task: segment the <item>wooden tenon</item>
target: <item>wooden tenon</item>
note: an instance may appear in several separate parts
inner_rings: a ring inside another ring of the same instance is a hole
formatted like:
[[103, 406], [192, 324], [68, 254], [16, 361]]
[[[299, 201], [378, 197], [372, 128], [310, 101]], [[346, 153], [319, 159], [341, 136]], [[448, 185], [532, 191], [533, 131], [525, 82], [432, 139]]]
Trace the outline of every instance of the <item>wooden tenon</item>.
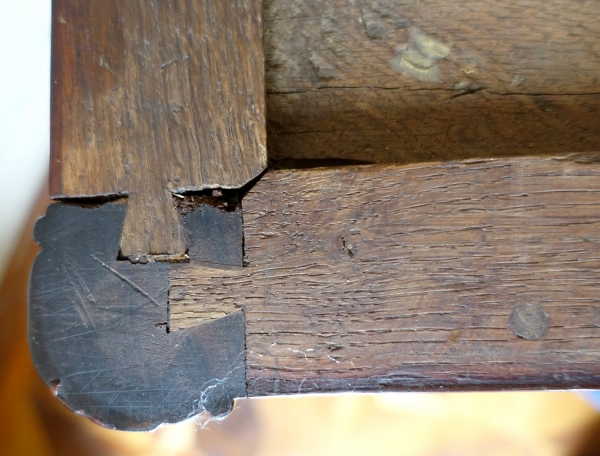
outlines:
[[128, 195], [128, 209], [121, 242], [122, 255], [140, 262], [148, 255], [184, 255], [186, 250], [173, 202], [173, 193], [218, 188], [238, 188], [258, 176], [266, 167], [266, 139], [261, 4], [257, 0], [131, 1], [113, 0], [90, 2], [74, 0], [55, 0], [53, 13], [51, 178], [50, 193], [55, 198]]
[[[74, 0], [56, 0], [53, 13], [51, 194], [64, 202], [52, 205], [34, 233], [43, 250], [34, 267], [30, 287], [30, 337], [32, 354], [42, 377], [64, 403], [108, 427], [143, 430], [184, 419], [206, 410], [216, 416], [228, 413], [235, 397], [346, 391], [600, 388], [600, 152], [600, 52], [599, 5], [560, 0], [399, 2], [394, 0], [274, 0], [110, 1], [87, 4]], [[267, 167], [266, 143], [272, 168], [258, 179]]]

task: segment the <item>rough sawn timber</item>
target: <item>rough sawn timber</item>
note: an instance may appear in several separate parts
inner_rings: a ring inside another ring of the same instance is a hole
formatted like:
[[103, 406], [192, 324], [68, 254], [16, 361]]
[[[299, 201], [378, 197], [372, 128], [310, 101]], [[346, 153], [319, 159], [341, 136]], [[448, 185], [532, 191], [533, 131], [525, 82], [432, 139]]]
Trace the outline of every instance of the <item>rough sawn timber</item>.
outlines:
[[600, 149], [600, 26], [600, 3], [572, 0], [430, 0], [265, 0], [264, 5], [269, 157], [273, 159], [295, 158], [318, 159], [326, 158], [349, 159], [383, 163], [406, 163], [463, 158], [563, 153]]
[[[524, 158], [424, 164], [404, 167], [384, 166], [268, 172], [243, 199], [246, 268], [225, 271], [192, 265], [170, 269], [170, 302], [172, 331], [244, 309], [247, 358], [246, 378], [249, 396], [337, 391], [545, 388], [600, 388], [600, 159], [595, 155], [556, 158]], [[535, 313], [541, 320], [527, 321]]]
[[55, 0], [53, 4], [52, 67], [51, 196], [57, 198], [84, 197], [104, 195], [129, 195], [128, 208], [121, 244], [122, 255], [135, 259], [147, 254], [182, 254], [186, 251], [171, 192], [212, 188], [239, 188], [260, 174], [266, 168], [266, 138], [263, 37], [261, 0], [148, 0], [108, 0], [89, 2], [78, 0]]

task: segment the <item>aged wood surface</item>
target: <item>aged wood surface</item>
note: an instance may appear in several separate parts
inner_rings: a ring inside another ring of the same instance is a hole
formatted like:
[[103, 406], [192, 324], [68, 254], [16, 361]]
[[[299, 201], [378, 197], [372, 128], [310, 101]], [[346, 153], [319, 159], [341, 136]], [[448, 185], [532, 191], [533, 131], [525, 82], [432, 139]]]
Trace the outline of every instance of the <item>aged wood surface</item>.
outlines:
[[275, 160], [292, 157], [298, 159], [321, 159], [328, 158], [358, 160], [374, 163], [410, 163], [427, 161], [543, 154], [555, 154], [562, 151], [579, 151], [600, 150], [600, 95], [499, 95], [481, 91], [454, 98], [454, 91], [389, 89], [323, 89], [302, 94], [268, 95], [268, 110], [270, 114], [269, 157]]
[[221, 267], [243, 267], [243, 225], [241, 204], [228, 202], [222, 198], [218, 198], [194, 195], [177, 201], [178, 212], [186, 241], [189, 248], [187, 257], [189, 261]]
[[600, 29], [596, 26], [600, 13], [599, 3], [558, 0], [453, 1], [409, 2], [394, 0], [264, 0], [266, 46], [263, 52], [260, 2], [256, 0], [142, 2], [113, 0], [92, 5], [62, 0], [55, 2], [53, 32], [52, 193], [56, 198], [128, 193], [130, 208], [123, 234], [123, 254], [135, 260], [144, 254], [179, 254], [185, 251], [170, 192], [211, 187], [238, 187], [260, 173], [266, 165], [265, 82], [271, 159], [339, 159], [386, 163], [405, 163], [473, 157], [527, 155], [600, 149], [600, 94]]
[[266, 139], [264, 85], [264, 58], [260, 0], [127, 1], [115, 0], [93, 2], [56, 0], [53, 13], [52, 107], [52, 160], [51, 195], [56, 198], [129, 194], [129, 206], [122, 237], [122, 253], [134, 260], [144, 254], [182, 254], [186, 250], [170, 193], [177, 191], [239, 187], [260, 174], [266, 168]]
[[600, 387], [600, 160], [597, 154], [555, 158], [501, 159], [400, 166], [376, 166], [268, 172], [243, 200], [246, 265], [241, 271], [194, 266], [170, 268], [171, 329], [188, 327], [241, 310], [245, 313], [248, 395], [253, 396], [318, 392], [405, 389], [421, 390], [507, 388], [567, 388]]
[[[125, 430], [150, 430], [162, 424], [182, 421], [207, 409], [215, 417], [228, 413], [233, 406], [233, 398], [246, 396], [245, 376], [244, 325], [242, 312], [233, 312], [223, 318], [174, 334], [168, 334], [168, 263], [133, 264], [128, 261], [117, 261], [120, 234], [125, 218], [126, 206], [122, 204], [106, 204], [99, 207], [57, 203], [50, 206], [46, 216], [36, 223], [35, 234], [43, 249], [33, 267], [29, 292], [29, 337], [31, 353], [40, 376], [59, 398], [72, 409], [107, 427]], [[241, 223], [236, 224], [231, 218], [240, 216], [235, 211], [227, 214], [211, 207], [192, 211], [188, 215], [201, 212], [188, 237], [192, 262], [206, 260], [206, 256], [195, 257], [194, 239], [201, 236], [203, 242], [212, 229], [228, 223], [239, 235], [218, 234], [232, 245], [233, 254], [217, 247], [210, 258], [215, 263], [233, 264], [241, 245], [235, 241], [241, 238]]]
[[400, 0], [265, 0], [264, 6], [270, 158], [341, 158], [400, 163], [486, 156], [528, 155], [600, 149], [600, 136], [597, 126], [600, 122], [600, 4], [596, 2], [561, 0], [504, 0], [500, 1], [456, 0], [408, 1]]

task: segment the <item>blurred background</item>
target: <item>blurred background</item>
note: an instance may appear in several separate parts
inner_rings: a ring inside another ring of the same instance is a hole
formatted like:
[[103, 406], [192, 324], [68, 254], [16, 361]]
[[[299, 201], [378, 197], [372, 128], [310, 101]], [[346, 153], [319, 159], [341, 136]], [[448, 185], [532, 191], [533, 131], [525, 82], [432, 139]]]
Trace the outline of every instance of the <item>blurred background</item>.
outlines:
[[0, 323], [0, 455], [191, 455], [420, 455], [427, 456], [512, 455], [600, 455], [600, 416], [594, 407], [594, 397], [591, 393], [573, 392], [457, 393], [428, 394], [418, 393], [285, 397], [238, 401], [232, 414], [221, 423], [204, 416], [148, 433], [127, 433], [105, 429], [70, 411], [56, 399], [38, 377], [30, 359], [26, 331], [27, 284], [32, 263], [38, 250], [31, 236], [34, 220], [44, 214], [48, 204], [47, 181], [49, 146], [50, 33], [51, 0], [3, 0], [0, 5]]

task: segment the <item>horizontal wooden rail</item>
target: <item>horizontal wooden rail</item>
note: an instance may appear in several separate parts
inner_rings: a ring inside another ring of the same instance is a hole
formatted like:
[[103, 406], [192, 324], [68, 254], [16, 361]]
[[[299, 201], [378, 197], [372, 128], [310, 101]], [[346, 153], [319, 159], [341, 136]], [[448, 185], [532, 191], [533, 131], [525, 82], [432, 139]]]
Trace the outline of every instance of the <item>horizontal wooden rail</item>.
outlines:
[[577, 157], [486, 160], [418, 165], [405, 167], [383, 166], [270, 172], [246, 196], [243, 203], [246, 268], [222, 270], [192, 264], [170, 268], [170, 324], [173, 331], [243, 310], [245, 318], [248, 396], [344, 391], [539, 388], [577, 388], [600, 387], [600, 161], [594, 155]]

